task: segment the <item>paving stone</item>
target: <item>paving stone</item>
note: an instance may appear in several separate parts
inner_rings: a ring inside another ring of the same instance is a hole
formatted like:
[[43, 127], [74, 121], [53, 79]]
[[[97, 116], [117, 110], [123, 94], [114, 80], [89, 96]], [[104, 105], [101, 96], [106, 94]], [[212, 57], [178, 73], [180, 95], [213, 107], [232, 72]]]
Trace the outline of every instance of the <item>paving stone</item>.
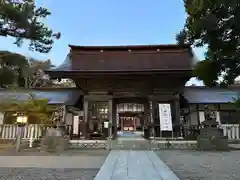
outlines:
[[98, 173], [95, 178], [95, 180], [148, 180], [146, 179], [153, 180], [180, 180], [161, 160], [153, 151], [135, 151], [127, 150], [129, 151], [117, 150], [111, 151], [103, 165]]

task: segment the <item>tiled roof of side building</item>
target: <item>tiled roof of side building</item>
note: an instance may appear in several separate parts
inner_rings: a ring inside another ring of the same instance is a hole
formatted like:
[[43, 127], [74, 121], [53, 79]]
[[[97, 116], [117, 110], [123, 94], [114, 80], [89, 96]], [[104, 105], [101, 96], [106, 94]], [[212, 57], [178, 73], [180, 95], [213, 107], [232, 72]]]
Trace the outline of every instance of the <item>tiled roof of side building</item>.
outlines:
[[[38, 98], [45, 98], [49, 100], [49, 104], [59, 104], [74, 105], [83, 93], [80, 89], [76, 88], [38, 88], [40, 89], [24, 90], [16, 91], [12, 91], [5, 89], [0, 89], [0, 101], [1, 101], [7, 98], [13, 98], [11, 97], [17, 98], [21, 100], [24, 100], [29, 98], [29, 93], [31, 93], [37, 97]], [[220, 88], [195, 87], [194, 87], [185, 87], [183, 95], [187, 100], [190, 103], [196, 103], [207, 104], [216, 103], [214, 104], [221, 103], [228, 103], [233, 102], [234, 98], [237, 98], [240, 94], [240, 88], [230, 88], [226, 89]]]
[[16, 90], [18, 91], [9, 90], [3, 89], [5, 90], [0, 90], [0, 101], [7, 100], [5, 99], [11, 98], [15, 98], [21, 100], [25, 100], [29, 99], [30, 95], [30, 93], [37, 97], [38, 98], [43, 99], [47, 99], [49, 100], [48, 104], [59, 104], [74, 105], [77, 101], [79, 97], [80, 97], [82, 93], [79, 89], [73, 88], [62, 88], [64, 89], [52, 88], [53, 89], [47, 88], [49, 89], [41, 89], [21, 90]]
[[200, 103], [204, 104], [219, 103], [230, 103], [234, 101], [234, 98], [236, 98], [240, 96], [240, 88], [232, 88], [230, 87], [226, 89], [224, 88], [216, 88], [200, 87], [194, 86], [196, 87], [185, 87], [183, 96], [188, 100], [189, 103]]

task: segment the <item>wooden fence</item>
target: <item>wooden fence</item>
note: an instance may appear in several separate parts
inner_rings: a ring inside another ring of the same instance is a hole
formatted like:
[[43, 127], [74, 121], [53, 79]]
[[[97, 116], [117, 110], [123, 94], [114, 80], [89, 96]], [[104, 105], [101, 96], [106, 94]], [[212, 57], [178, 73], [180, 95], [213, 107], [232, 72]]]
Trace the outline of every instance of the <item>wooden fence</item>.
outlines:
[[[1, 125], [0, 126], [0, 139], [14, 139], [16, 138], [17, 128], [18, 128], [17, 125], [11, 124], [3, 124]], [[30, 139], [31, 137], [31, 131], [33, 131], [33, 139], [38, 139], [42, 134], [42, 130], [39, 124], [29, 124], [25, 126], [23, 132], [23, 139]]]
[[[236, 140], [240, 139], [239, 130], [239, 124], [222, 124], [221, 127], [223, 130], [224, 136], [228, 136], [228, 139], [231, 140]], [[17, 125], [9, 124], [3, 124], [1, 125], [0, 126], [0, 139], [15, 139], [17, 130]], [[23, 138], [24, 139], [30, 139], [31, 137], [31, 131], [33, 131], [33, 139], [38, 139], [41, 135], [42, 137], [42, 130], [39, 124], [29, 124], [24, 127]]]
[[228, 136], [228, 139], [231, 140], [236, 140], [240, 139], [239, 134], [239, 124], [221, 124], [221, 128], [223, 129], [224, 136]]

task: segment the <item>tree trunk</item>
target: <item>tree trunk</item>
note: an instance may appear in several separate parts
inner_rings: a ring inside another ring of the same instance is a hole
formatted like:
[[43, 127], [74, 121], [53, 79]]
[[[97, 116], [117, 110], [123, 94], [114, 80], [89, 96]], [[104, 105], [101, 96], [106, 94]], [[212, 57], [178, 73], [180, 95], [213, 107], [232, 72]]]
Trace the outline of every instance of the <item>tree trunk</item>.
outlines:
[[27, 90], [28, 86], [28, 77], [24, 77], [24, 82], [25, 84], [24, 85]]

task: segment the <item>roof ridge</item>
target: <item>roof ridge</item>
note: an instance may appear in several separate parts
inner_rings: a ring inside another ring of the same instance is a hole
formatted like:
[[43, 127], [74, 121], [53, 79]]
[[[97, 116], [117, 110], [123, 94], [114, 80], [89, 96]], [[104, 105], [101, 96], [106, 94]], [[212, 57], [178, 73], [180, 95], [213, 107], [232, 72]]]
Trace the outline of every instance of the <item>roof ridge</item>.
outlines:
[[149, 44], [141, 45], [143, 44], [135, 45], [105, 45], [93, 46], [85, 45], [87, 46], [81, 45], [73, 45], [69, 44], [68, 46], [72, 49], [103, 49], [107, 49], [111, 50], [116, 49], [143, 49], [160, 48], [191, 48], [191, 46], [187, 44], [182, 45], [176, 44]]

